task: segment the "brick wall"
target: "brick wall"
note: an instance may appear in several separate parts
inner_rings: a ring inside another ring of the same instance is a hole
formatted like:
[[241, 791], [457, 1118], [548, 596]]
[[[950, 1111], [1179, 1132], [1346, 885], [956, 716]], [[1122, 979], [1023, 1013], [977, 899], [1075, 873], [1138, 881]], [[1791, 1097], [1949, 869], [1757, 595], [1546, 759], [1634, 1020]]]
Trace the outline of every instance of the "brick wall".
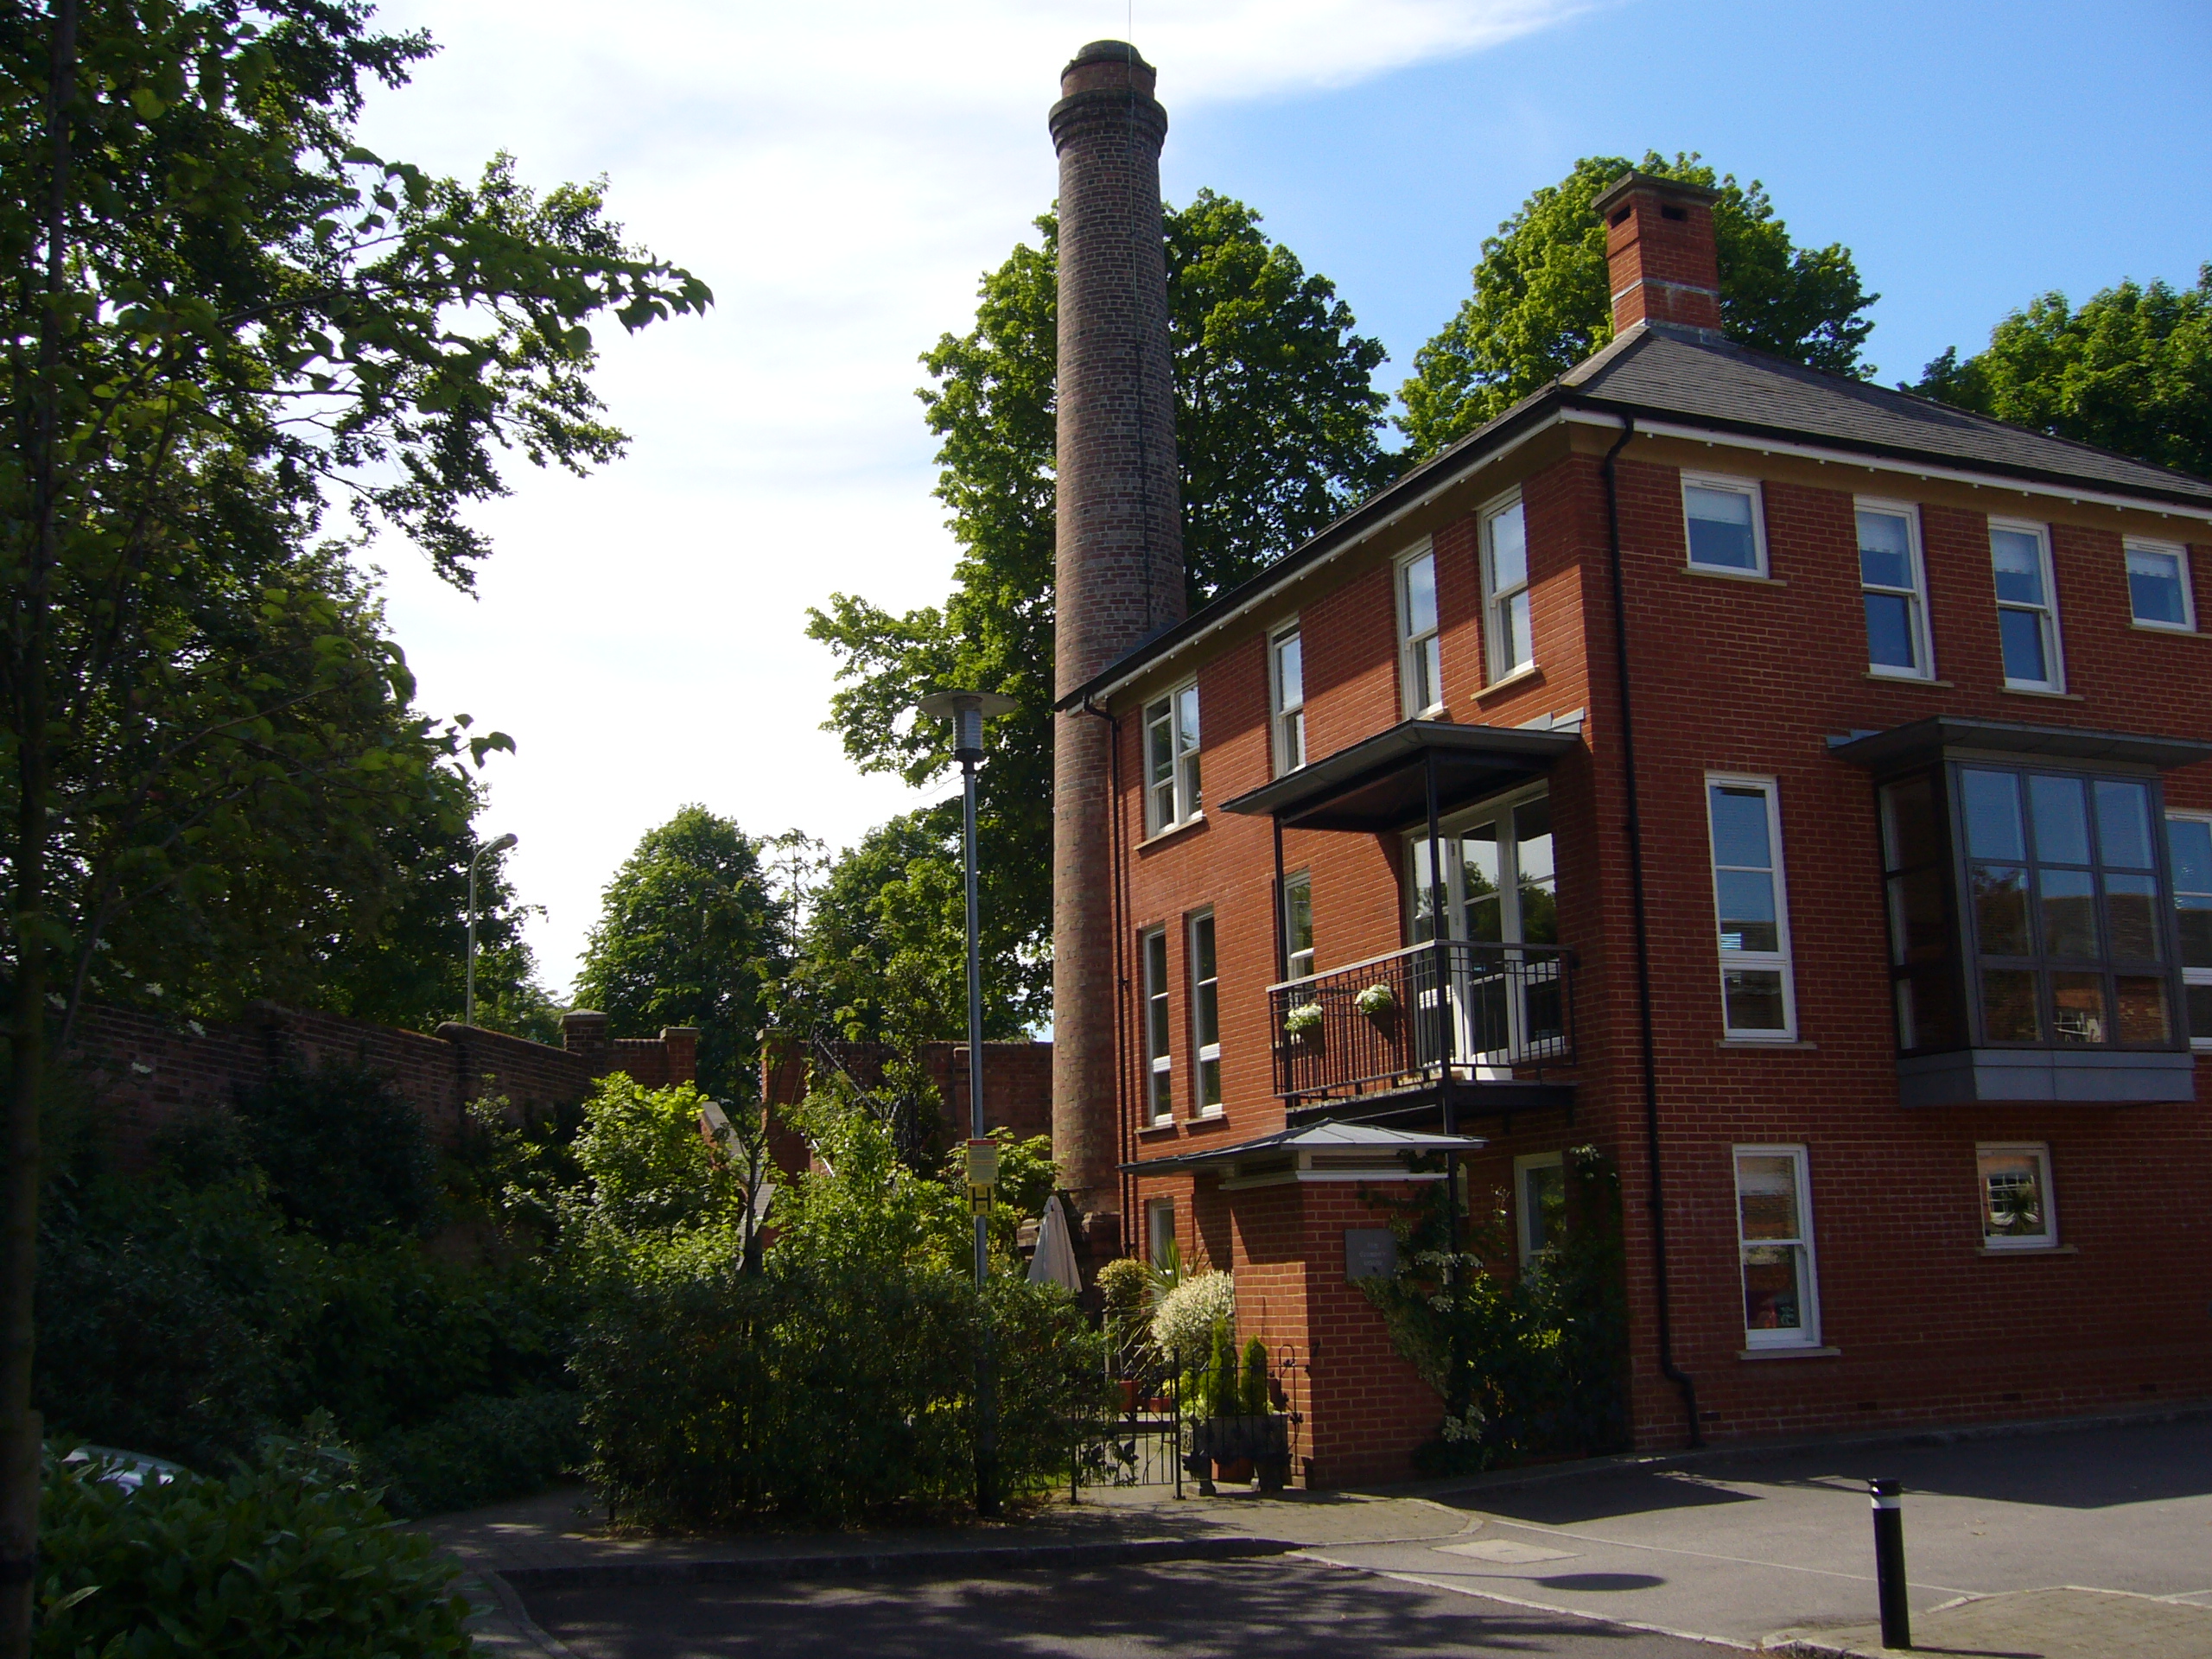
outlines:
[[242, 1023], [175, 1022], [143, 1011], [88, 1005], [79, 1014], [66, 1059], [79, 1068], [126, 1166], [142, 1160], [149, 1135], [181, 1114], [228, 1108], [240, 1093], [262, 1087], [287, 1064], [311, 1067], [333, 1060], [365, 1065], [385, 1076], [422, 1116], [439, 1144], [452, 1143], [468, 1103], [485, 1095], [505, 1095], [519, 1111], [574, 1103], [589, 1094], [597, 1077], [620, 1070], [652, 1087], [696, 1080], [696, 1032], [671, 1027], [657, 1039], [604, 1042], [605, 1015], [579, 1012], [563, 1022], [573, 1046], [559, 1048], [448, 1021], [429, 1035], [327, 1014], [257, 1003]]
[[[984, 1099], [987, 1128], [1007, 1128], [1022, 1139], [1052, 1135], [1053, 1045], [1041, 1042], [1002, 1042], [984, 1044]], [[812, 1156], [804, 1141], [774, 1109], [803, 1101], [809, 1084], [809, 1064], [802, 1055], [783, 1049], [764, 1057], [762, 1072], [763, 1097], [771, 1113], [770, 1153], [778, 1167], [795, 1173], [809, 1166]], [[938, 1041], [924, 1046], [922, 1061], [938, 1092], [940, 1144], [950, 1147], [967, 1140], [969, 1128], [968, 1045]], [[890, 1051], [879, 1044], [840, 1045], [839, 1059], [864, 1087], [878, 1083]]]

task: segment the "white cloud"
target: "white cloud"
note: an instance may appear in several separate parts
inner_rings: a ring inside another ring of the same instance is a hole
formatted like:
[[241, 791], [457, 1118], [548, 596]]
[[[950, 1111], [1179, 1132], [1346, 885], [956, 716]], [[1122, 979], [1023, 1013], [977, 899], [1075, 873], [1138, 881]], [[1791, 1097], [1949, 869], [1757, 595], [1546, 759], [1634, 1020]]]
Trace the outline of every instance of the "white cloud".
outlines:
[[[498, 545], [474, 602], [441, 589], [406, 548], [384, 547], [392, 618], [432, 709], [467, 711], [516, 735], [521, 753], [494, 760], [487, 830], [521, 834], [515, 868], [524, 895], [549, 911], [532, 936], [553, 986], [565, 986], [607, 878], [644, 830], [696, 799], [762, 834], [795, 824], [840, 844], [914, 801], [894, 780], [857, 776], [821, 722], [832, 685], [830, 658], [803, 636], [805, 608], [842, 588], [899, 609], [941, 597], [952, 559], [918, 404], [918, 351], [971, 316], [975, 286], [1054, 194], [1054, 161], [1044, 124], [1061, 65], [1084, 41], [1124, 34], [1118, 0], [785, 5], [642, 0], [620, 7], [479, 0], [465, 7], [387, 4], [387, 26], [427, 26], [444, 48], [405, 91], [373, 99], [361, 131], [372, 149], [460, 173], [506, 148], [536, 183], [608, 174], [613, 210], [634, 238], [705, 276], [718, 297], [709, 316], [609, 338], [598, 385], [632, 443], [628, 458], [588, 481], [520, 470], [512, 496], [480, 515]], [[1135, 29], [1169, 110], [1294, 94], [1494, 44], [1581, 10], [1575, 0], [1220, 0], [1135, 10]]]

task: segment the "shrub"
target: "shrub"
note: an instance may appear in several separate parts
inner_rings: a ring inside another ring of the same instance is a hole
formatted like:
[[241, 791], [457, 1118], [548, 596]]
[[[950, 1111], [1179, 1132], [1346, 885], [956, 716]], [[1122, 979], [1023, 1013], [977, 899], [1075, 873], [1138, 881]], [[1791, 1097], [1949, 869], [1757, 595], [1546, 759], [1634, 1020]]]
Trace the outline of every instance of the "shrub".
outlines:
[[580, 1397], [569, 1389], [540, 1389], [510, 1396], [480, 1394], [462, 1395], [423, 1424], [391, 1431], [368, 1444], [366, 1461], [378, 1478], [387, 1482], [386, 1506], [405, 1516], [427, 1516], [471, 1508], [538, 1490], [563, 1473], [582, 1467], [589, 1449], [582, 1428]]
[[333, 1240], [358, 1239], [387, 1230], [419, 1232], [435, 1216], [439, 1195], [435, 1160], [423, 1118], [383, 1075], [362, 1065], [333, 1061], [309, 1071], [289, 1068], [264, 1088], [241, 1096], [237, 1110], [251, 1161], [267, 1174], [270, 1194], [286, 1214], [318, 1236]]
[[1226, 1273], [1211, 1271], [1188, 1275], [1160, 1299], [1151, 1323], [1154, 1344], [1186, 1370], [1197, 1371], [1210, 1357], [1212, 1332], [1217, 1325], [1235, 1320], [1235, 1295], [1233, 1278]]
[[[734, 1249], [659, 1264], [602, 1300], [575, 1353], [593, 1455], [588, 1474], [625, 1519], [686, 1525], [769, 1513], [818, 1522], [844, 1522], [898, 1505], [964, 1503], [973, 1492], [974, 1376], [980, 1307], [973, 1281], [944, 1265], [813, 1259], [787, 1249], [787, 1240], [769, 1253], [765, 1272], [745, 1273]], [[1105, 1412], [1103, 1351], [1063, 1289], [1000, 1276], [988, 1288], [998, 1396], [1000, 1480], [1016, 1494], [1058, 1484], [1081, 1427]]]
[[289, 1460], [269, 1462], [224, 1481], [188, 1475], [130, 1492], [101, 1477], [105, 1465], [63, 1465], [49, 1454], [45, 1465], [34, 1646], [36, 1659], [383, 1659], [384, 1655], [425, 1659], [469, 1653], [466, 1602], [450, 1589], [459, 1567], [436, 1555], [428, 1537], [397, 1529], [370, 1494]]
[[1442, 1183], [1401, 1219], [1401, 1267], [1394, 1279], [1364, 1281], [1366, 1292], [1383, 1313], [1395, 1346], [1445, 1401], [1440, 1439], [1416, 1456], [1417, 1465], [1433, 1474], [1461, 1473], [1544, 1454], [1591, 1454], [1627, 1445], [1625, 1295], [1623, 1285], [1618, 1177], [1611, 1165], [1592, 1147], [1568, 1152], [1566, 1222], [1561, 1244], [1510, 1278], [1491, 1268], [1512, 1257], [1503, 1208], [1468, 1229], [1465, 1249], [1451, 1252]]
[[1149, 1326], [1153, 1300], [1149, 1276], [1143, 1264], [1131, 1257], [1117, 1257], [1101, 1267], [1096, 1281], [1103, 1300], [1104, 1330], [1113, 1357], [1125, 1363], [1141, 1361], [1149, 1344]]
[[1211, 1333], [1210, 1357], [1205, 1371], [1201, 1402], [1205, 1416], [1224, 1417], [1236, 1414], [1239, 1407], [1236, 1351], [1231, 1329], [1226, 1321], [1216, 1323]]
[[1261, 1337], [1255, 1335], [1249, 1339], [1244, 1348], [1239, 1388], [1239, 1410], [1244, 1415], [1260, 1415], [1268, 1413], [1271, 1404], [1268, 1388], [1269, 1359], [1266, 1344]]

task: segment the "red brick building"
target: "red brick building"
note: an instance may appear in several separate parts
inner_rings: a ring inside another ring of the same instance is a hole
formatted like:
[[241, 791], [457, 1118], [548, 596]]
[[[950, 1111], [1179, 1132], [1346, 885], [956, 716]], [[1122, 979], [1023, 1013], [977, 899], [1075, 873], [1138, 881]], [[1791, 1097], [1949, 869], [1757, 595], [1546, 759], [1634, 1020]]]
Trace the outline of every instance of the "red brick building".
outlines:
[[2042, 1414], [2212, 1395], [2212, 1222], [2185, 1197], [2212, 1184], [2203, 1080], [2212, 1019], [2212, 484], [1745, 351], [1721, 336], [1708, 191], [1631, 175], [1605, 194], [1617, 336], [1600, 353], [1404, 478], [1254, 579], [1066, 687], [1062, 722], [1085, 710], [1111, 729], [1111, 961], [1059, 964], [1064, 981], [1111, 986], [1114, 1091], [1054, 1103], [1118, 1133], [1125, 1249], [1164, 1239], [1237, 1276], [1240, 1323], [1304, 1362], [1306, 1477], [1318, 1484], [1402, 1474], [1441, 1408], [1394, 1352], [1351, 1273], [1413, 1150], [1389, 1133], [1471, 1136], [1469, 1190], [1503, 1189], [1529, 1249], [1566, 1147], [1594, 1143], [1622, 1174], [1637, 1445]]

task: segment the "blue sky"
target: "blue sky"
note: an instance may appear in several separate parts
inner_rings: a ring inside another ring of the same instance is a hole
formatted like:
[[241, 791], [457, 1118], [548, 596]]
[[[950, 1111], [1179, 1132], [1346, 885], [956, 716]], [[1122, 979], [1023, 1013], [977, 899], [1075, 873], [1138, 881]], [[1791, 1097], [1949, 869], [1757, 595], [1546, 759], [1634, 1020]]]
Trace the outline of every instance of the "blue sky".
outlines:
[[1206, 184], [1261, 207], [1274, 233], [1337, 282], [1363, 326], [1392, 349], [1391, 385], [1463, 297], [1480, 243], [1535, 188], [1559, 179], [1582, 156], [1695, 149], [1721, 170], [1762, 180], [1799, 245], [1844, 242], [1879, 302], [1868, 354], [1888, 380], [1912, 377], [1947, 344], [1977, 349], [1997, 318], [2050, 288], [2078, 299], [2126, 276], [2189, 284], [2212, 249], [2212, 5], [1666, 4], [1608, 5], [1485, 51], [1405, 68], [1338, 91], [1201, 108], [1177, 120], [1164, 170], [1173, 199]]
[[[405, 547], [372, 549], [426, 707], [511, 731], [520, 752], [493, 760], [483, 834], [520, 833], [515, 868], [550, 988], [564, 992], [607, 879], [644, 831], [696, 800], [763, 835], [796, 825], [837, 847], [921, 799], [889, 778], [859, 775], [823, 730], [835, 664], [804, 635], [805, 612], [842, 588], [899, 610], [942, 599], [953, 560], [918, 404], [918, 352], [971, 320], [975, 288], [1051, 200], [1055, 167], [1044, 123], [1061, 65], [1084, 41], [1122, 35], [1130, 0], [626, 0], [617, 18], [584, 0], [391, 0], [388, 21], [428, 26], [446, 48], [408, 90], [372, 99], [362, 137], [383, 152], [461, 174], [505, 148], [536, 184], [607, 175], [613, 213], [639, 240], [713, 283], [716, 308], [631, 339], [607, 330], [598, 385], [632, 442], [628, 457], [584, 481], [515, 466], [512, 495], [476, 515], [498, 547], [473, 601], [441, 588]], [[2188, 283], [2212, 252], [2212, 8], [2175, 4], [1808, 6], [1485, 0], [1136, 0], [1134, 31], [1172, 115], [1163, 181], [1178, 201], [1204, 184], [1245, 200], [1390, 349], [1387, 388], [1465, 296], [1481, 240], [1529, 194], [1586, 155], [1695, 149], [1720, 168], [1763, 180], [1800, 244], [1845, 243], [1881, 300], [1869, 353], [1888, 379], [1911, 377], [1946, 344], [1974, 348], [2002, 314], [2054, 286], [2076, 298], [2126, 276]]]

